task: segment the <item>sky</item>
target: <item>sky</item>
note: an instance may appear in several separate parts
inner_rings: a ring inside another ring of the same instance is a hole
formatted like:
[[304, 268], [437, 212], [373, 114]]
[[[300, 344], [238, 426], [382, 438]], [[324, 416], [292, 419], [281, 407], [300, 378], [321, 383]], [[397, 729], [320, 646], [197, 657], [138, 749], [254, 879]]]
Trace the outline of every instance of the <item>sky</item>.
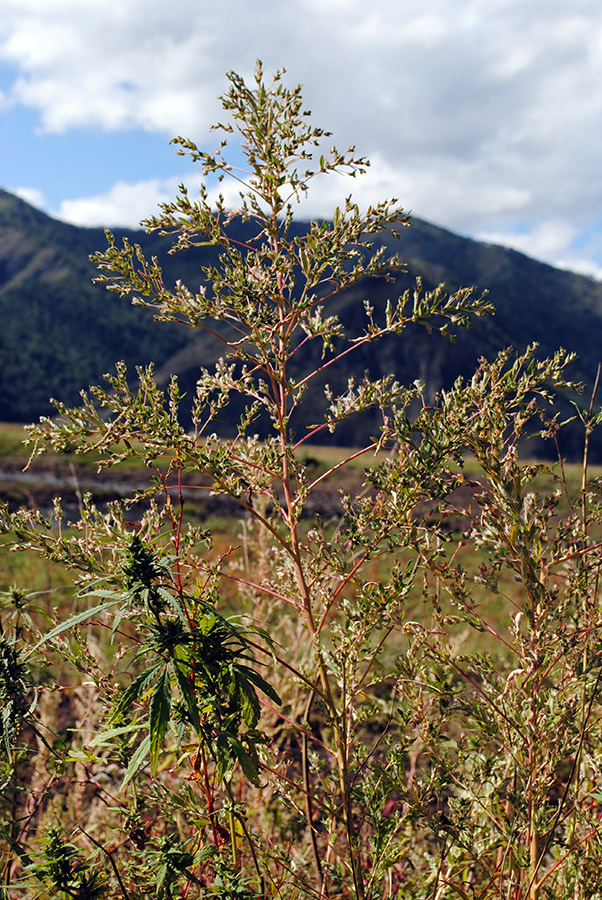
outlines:
[[466, 236], [512, 247], [538, 259], [602, 279], [602, 4], [597, 0], [361, 0], [170, 0], [0, 0], [0, 185], [54, 216], [77, 225], [132, 226], [155, 212], [158, 202], [173, 199], [181, 182], [198, 189], [200, 173], [168, 143], [180, 134], [213, 151], [217, 139], [207, 126], [223, 117], [217, 96], [227, 88], [226, 71], [252, 77], [257, 57], [262, 59], [267, 74], [285, 66], [287, 84], [304, 84], [303, 97], [316, 125], [329, 130], [340, 150], [351, 144], [372, 161], [368, 174], [353, 181], [337, 177], [321, 180], [299, 212], [300, 218], [327, 217], [350, 191], [361, 206], [395, 196], [411, 214]]

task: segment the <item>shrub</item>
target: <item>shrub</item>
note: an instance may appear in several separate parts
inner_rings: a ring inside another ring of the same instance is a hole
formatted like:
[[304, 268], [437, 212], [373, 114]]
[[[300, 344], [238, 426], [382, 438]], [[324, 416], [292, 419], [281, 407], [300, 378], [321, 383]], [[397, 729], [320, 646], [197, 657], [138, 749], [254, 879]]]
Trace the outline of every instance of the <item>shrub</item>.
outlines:
[[[331, 303], [336, 294], [371, 277], [392, 278], [401, 263], [370, 247], [370, 236], [408, 223], [394, 201], [360, 212], [350, 199], [327, 221], [293, 234], [293, 205], [321, 173], [361, 173], [367, 164], [354, 150], [322, 152], [327, 134], [311, 125], [298, 88], [288, 89], [280, 72], [266, 85], [260, 64], [251, 87], [233, 72], [222, 104], [231, 121], [215, 127], [240, 138], [248, 169], [242, 173], [228, 164], [224, 140], [213, 155], [178, 137], [175, 143], [209, 174], [236, 178], [242, 189], [239, 209], [210, 204], [205, 188], [193, 202], [185, 189], [144, 226], [173, 237], [173, 253], [208, 244], [221, 249], [220, 264], [204, 267], [201, 288], [165, 285], [159, 263], [108, 234], [109, 247], [95, 259], [108, 288], [154, 310], [156, 318], [206, 330], [223, 346], [223, 357], [212, 370], [201, 368], [188, 424], [176, 378], [163, 395], [150, 368], [138, 371], [136, 387], [122, 364], [74, 410], [57, 403], [57, 416], [29, 428], [32, 458], [47, 450], [99, 453], [101, 468], [138, 456], [156, 473], [149, 489], [103, 514], [85, 497], [78, 522], [65, 523], [58, 500], [51, 518], [29, 510], [2, 513], [2, 527], [21, 548], [33, 548], [77, 572], [78, 606], [70, 615], [59, 609], [49, 628], [5, 628], [9, 709], [29, 711], [16, 759], [17, 728], [3, 715], [8, 773], [3, 822], [5, 892], [11, 896], [223, 897], [507, 898], [598, 897], [601, 741], [600, 728], [599, 506], [596, 483], [571, 496], [561, 469], [520, 462], [516, 444], [544, 415], [554, 389], [566, 388], [567, 353], [538, 361], [534, 347], [515, 357], [508, 350], [429, 403], [419, 383], [403, 387], [392, 378], [351, 380], [340, 391], [325, 385], [326, 411], [297, 433], [296, 416], [308, 387], [363, 348], [416, 323], [443, 333], [491, 310], [473, 289], [406, 292], [376, 310], [367, 299], [362, 333], [348, 335]], [[194, 473], [208, 492], [233, 499], [241, 512], [240, 537], [229, 542], [186, 520], [185, 488]], [[378, 409], [382, 425], [369, 443], [325, 466], [312, 457], [311, 443], [369, 409]], [[341, 488], [338, 515], [319, 515], [320, 490]], [[234, 438], [220, 437], [218, 423], [232, 408], [241, 412]], [[346, 491], [343, 476], [362, 458], [366, 465], [361, 486]], [[241, 244], [231, 236], [233, 220], [243, 220], [249, 237]], [[67, 696], [72, 726], [60, 728], [60, 698]], [[271, 422], [271, 434], [261, 442], [254, 431], [261, 416]], [[30, 684], [40, 682], [39, 711], [33, 716]], [[83, 678], [66, 683], [66, 660]], [[540, 426], [553, 438], [559, 424], [553, 419]], [[592, 402], [585, 429], [596, 423]]]

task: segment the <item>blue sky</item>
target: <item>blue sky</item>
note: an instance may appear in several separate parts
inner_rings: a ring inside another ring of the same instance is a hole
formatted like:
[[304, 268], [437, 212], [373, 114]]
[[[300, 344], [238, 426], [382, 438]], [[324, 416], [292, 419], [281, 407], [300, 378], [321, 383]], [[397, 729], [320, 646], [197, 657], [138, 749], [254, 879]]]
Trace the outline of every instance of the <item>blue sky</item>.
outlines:
[[382, 0], [377, 5], [351, 0], [229, 0], [212, 5], [195, 0], [123, 0], [0, 0], [0, 184], [55, 216], [82, 225], [133, 226], [155, 210], [158, 201], [172, 199], [181, 180], [194, 190], [200, 175], [169, 146], [169, 139], [179, 133], [212, 150], [215, 140], [207, 126], [221, 116], [216, 96], [226, 87], [225, 71], [233, 69], [249, 77], [259, 56], [268, 72], [285, 65], [290, 83], [304, 83], [304, 97], [316, 124], [329, 129], [340, 148], [352, 143], [373, 162], [368, 175], [361, 179], [323, 181], [300, 212], [302, 216], [327, 216], [351, 189], [361, 205], [394, 196], [417, 216], [469, 236], [514, 247], [553, 264], [602, 277], [602, 6], [598, 0]]

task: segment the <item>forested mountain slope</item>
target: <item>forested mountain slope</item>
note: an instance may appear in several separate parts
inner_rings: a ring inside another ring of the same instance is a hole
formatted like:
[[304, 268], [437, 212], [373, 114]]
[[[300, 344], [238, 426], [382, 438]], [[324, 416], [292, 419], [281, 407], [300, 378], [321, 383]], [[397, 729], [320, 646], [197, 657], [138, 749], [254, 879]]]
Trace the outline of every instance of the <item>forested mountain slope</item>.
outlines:
[[[0, 420], [29, 421], [51, 412], [49, 396], [76, 404], [80, 388], [96, 382], [122, 358], [134, 374], [134, 366], [154, 360], [162, 378], [177, 372], [186, 391], [192, 391], [200, 365], [210, 366], [219, 354], [219, 343], [201, 331], [153, 322], [152, 311], [133, 306], [91, 282], [96, 271], [88, 255], [107, 246], [102, 229], [79, 228], [54, 220], [10, 194], [0, 190], [0, 354]], [[400, 241], [386, 240], [408, 265], [408, 272], [393, 285], [373, 280], [335, 298], [332, 305], [350, 328], [360, 328], [364, 320], [363, 300], [368, 297], [377, 308], [422, 276], [427, 288], [444, 281], [450, 289], [473, 284], [489, 291], [497, 316], [478, 322], [453, 345], [420, 329], [409, 329], [402, 338], [383, 343], [374, 359], [369, 351], [355, 359], [354, 370], [360, 374], [368, 367], [374, 375], [394, 372], [404, 383], [420, 377], [432, 395], [440, 386], [448, 386], [459, 373], [469, 377], [479, 356], [490, 356], [509, 343], [519, 348], [538, 340], [542, 353], [550, 353], [560, 346], [579, 352], [573, 376], [592, 385], [600, 355], [599, 345], [602, 328], [602, 284], [585, 277], [555, 269], [518, 253], [463, 238], [416, 219], [411, 228], [403, 228]], [[195, 250], [166, 257], [167, 241], [140, 231], [118, 230], [133, 243], [140, 243], [147, 255], [157, 254], [164, 264], [165, 281], [169, 284], [179, 278], [194, 291], [201, 281], [201, 266], [217, 258], [214, 250]], [[341, 433], [338, 439], [356, 444], [364, 431], [373, 432], [378, 423], [367, 420], [348, 434]], [[314, 419], [322, 400], [319, 389], [306, 405]], [[576, 432], [566, 445], [569, 454], [577, 456], [581, 436]], [[330, 384], [344, 383], [350, 371], [329, 372]], [[307, 356], [298, 362], [301, 370], [312, 363]]]

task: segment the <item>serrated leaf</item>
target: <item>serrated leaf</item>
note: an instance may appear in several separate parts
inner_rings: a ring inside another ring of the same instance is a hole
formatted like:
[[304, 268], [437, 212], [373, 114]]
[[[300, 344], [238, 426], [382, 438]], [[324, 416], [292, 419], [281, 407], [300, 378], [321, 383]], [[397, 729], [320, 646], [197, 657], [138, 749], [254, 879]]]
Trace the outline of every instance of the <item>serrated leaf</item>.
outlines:
[[126, 605], [123, 605], [116, 613], [113, 621], [111, 637], [111, 641], [114, 641], [117, 630], [120, 624], [124, 617], [128, 616], [128, 609]]
[[249, 667], [245, 666], [237, 666], [238, 670], [244, 673], [245, 677], [259, 688], [264, 693], [277, 703], [279, 705], [281, 705], [281, 699], [274, 689], [257, 673]]
[[200, 729], [200, 721], [198, 707], [196, 697], [193, 688], [185, 674], [181, 671], [178, 665], [174, 665], [174, 670], [183, 699], [190, 716], [192, 725], [198, 733]]
[[150, 735], [147, 735], [143, 740], [133, 755], [124, 776], [120, 789], [123, 789], [135, 775], [141, 767], [149, 752], [150, 746]]
[[244, 720], [249, 728], [254, 728], [259, 719], [260, 713], [260, 708], [258, 699], [255, 690], [246, 678], [242, 678], [237, 673], [236, 682], [242, 696], [242, 712]]
[[85, 750], [71, 750], [67, 756], [67, 760], [83, 762], [92, 762], [95, 758], [94, 756]]
[[240, 764], [245, 775], [253, 784], [257, 785], [259, 781], [258, 767], [256, 762], [247, 751], [239, 740], [233, 736], [229, 736], [229, 741], [236, 757]]
[[30, 650], [25, 658], [26, 660], [37, 650], [42, 646], [59, 635], [68, 630], [104, 611], [122, 602], [122, 598], [109, 603], [104, 603], [89, 610], [84, 611], [72, 617], [58, 625], [40, 639]]
[[151, 699], [149, 723], [151, 774], [155, 773], [158, 761], [160, 746], [168, 727], [171, 704], [171, 691], [169, 675], [166, 666], [158, 679]]
[[163, 662], [159, 662], [147, 670], [141, 673], [135, 678], [122, 695], [109, 720], [113, 721], [126, 711], [133, 702], [142, 696], [160, 668], [164, 665]]
[[183, 607], [179, 599], [170, 592], [161, 586], [155, 586], [155, 589], [158, 595], [163, 598], [176, 613], [178, 617], [184, 624], [189, 624]]
[[99, 734], [90, 741], [88, 745], [90, 747], [100, 746], [107, 743], [115, 737], [125, 734], [140, 731], [143, 726], [139, 723], [129, 725], [107, 730]]

